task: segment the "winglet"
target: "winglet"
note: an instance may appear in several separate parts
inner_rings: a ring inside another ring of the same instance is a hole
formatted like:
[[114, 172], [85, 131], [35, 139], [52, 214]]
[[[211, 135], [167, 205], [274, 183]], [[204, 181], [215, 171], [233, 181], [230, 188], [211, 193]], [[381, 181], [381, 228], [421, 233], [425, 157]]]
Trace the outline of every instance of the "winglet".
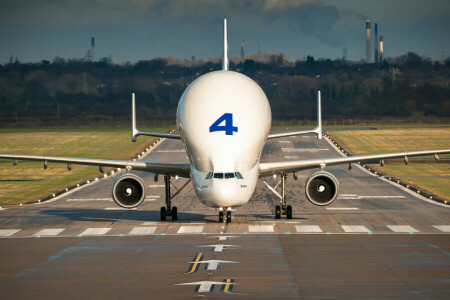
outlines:
[[229, 67], [228, 52], [227, 33], [227, 20], [225, 17], [224, 22], [224, 47], [222, 67], [223, 67], [223, 71], [228, 71]]
[[319, 89], [317, 97], [317, 126], [315, 129], [317, 134], [317, 138], [320, 139], [322, 139], [322, 125], [321, 106], [321, 93]]
[[136, 94], [132, 93], [132, 125], [131, 140], [132, 142], [136, 142], [136, 138], [139, 134], [140, 132], [137, 130], [136, 125], [136, 117], [135, 100], [135, 95]]

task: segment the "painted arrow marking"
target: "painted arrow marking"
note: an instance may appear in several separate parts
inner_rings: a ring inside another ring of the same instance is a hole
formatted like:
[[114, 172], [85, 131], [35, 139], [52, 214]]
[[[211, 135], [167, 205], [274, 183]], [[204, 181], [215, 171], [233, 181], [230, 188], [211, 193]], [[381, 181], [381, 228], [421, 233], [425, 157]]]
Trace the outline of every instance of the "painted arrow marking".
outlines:
[[237, 236], [213, 236], [209, 238], [218, 238], [219, 241], [224, 241], [229, 239], [232, 238], [239, 237]]
[[208, 270], [219, 270], [220, 268], [220, 264], [223, 263], [239, 263], [234, 261], [216, 260], [206, 260], [204, 261], [196, 261], [190, 263], [193, 264], [198, 264], [202, 263], [206, 264], [205, 269]]
[[233, 279], [226, 279], [222, 282], [216, 281], [202, 281], [185, 283], [175, 284], [176, 285], [193, 285], [197, 286], [195, 290], [196, 292], [203, 293], [208, 293], [212, 291], [215, 285], [219, 285], [224, 287], [222, 289], [225, 293], [225, 287], [227, 287], [227, 292], [231, 291], [230, 286], [235, 284]]
[[239, 247], [241, 246], [231, 245], [204, 245], [202, 246], [197, 246], [200, 247], [212, 247], [214, 252], [223, 252], [223, 250], [227, 248]]

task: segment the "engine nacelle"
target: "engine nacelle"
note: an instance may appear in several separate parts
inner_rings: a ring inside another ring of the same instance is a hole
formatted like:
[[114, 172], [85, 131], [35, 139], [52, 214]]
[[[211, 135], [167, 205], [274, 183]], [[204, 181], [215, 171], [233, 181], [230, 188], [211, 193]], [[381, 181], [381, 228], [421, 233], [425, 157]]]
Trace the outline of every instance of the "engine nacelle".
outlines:
[[309, 201], [316, 205], [323, 206], [331, 204], [337, 197], [338, 193], [339, 185], [338, 181], [334, 175], [328, 172], [324, 171], [319, 171], [310, 175], [306, 181], [305, 188], [305, 192], [307, 197]]
[[118, 177], [114, 182], [112, 186], [112, 196], [114, 201], [120, 206], [126, 208], [132, 208], [136, 207], [144, 201], [146, 194], [146, 186], [143, 180], [139, 176], [130, 173], [126, 173]]

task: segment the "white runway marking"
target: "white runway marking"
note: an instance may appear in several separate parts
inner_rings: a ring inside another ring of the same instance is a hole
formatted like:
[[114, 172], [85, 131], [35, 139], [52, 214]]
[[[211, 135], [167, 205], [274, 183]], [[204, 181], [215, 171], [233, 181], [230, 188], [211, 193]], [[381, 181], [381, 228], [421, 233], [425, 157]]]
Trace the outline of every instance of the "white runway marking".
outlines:
[[432, 226], [439, 230], [443, 232], [450, 232], [450, 225], [434, 225]]
[[322, 232], [322, 229], [317, 225], [296, 225], [295, 227], [297, 232], [304, 233], [318, 233]]
[[61, 233], [61, 232], [65, 230], [65, 228], [56, 228], [54, 229], [43, 229], [36, 233], [35, 236], [55, 236]]
[[204, 245], [200, 246], [197, 247], [205, 247], [207, 248], [212, 247], [214, 252], [223, 252], [224, 249], [229, 248], [235, 247], [239, 247], [241, 246], [231, 245]]
[[2, 210], [6, 210], [8, 208], [4, 208], [0, 207], [0, 212]]
[[158, 225], [159, 223], [160, 222], [152, 221], [147, 221], [145, 222], [144, 222], [140, 225]]
[[274, 232], [274, 227], [271, 225], [250, 225], [249, 228], [249, 232]]
[[166, 186], [164, 185], [150, 185], [147, 187], [152, 188], [162, 188]]
[[365, 227], [366, 226], [358, 225], [341, 225], [342, 229], [346, 232], [361, 233], [365, 233], [372, 232]]
[[154, 233], [156, 229], [156, 227], [135, 227], [128, 233], [131, 235], [150, 235]]
[[178, 229], [178, 233], [202, 233], [203, 229], [204, 226], [181, 226], [179, 230]]
[[346, 197], [355, 197], [358, 195], [354, 194], [342, 194], [339, 196]]
[[111, 198], [93, 198], [91, 199], [68, 199], [65, 201], [77, 201], [81, 202], [86, 201], [113, 201], [113, 199]]
[[83, 236], [88, 235], [103, 235], [110, 231], [111, 228], [89, 228], [80, 234]]
[[280, 143], [291, 143], [291, 141], [282, 140], [280, 141], [278, 142]]
[[353, 207], [328, 207], [325, 209], [330, 210], [359, 210], [359, 208]]
[[186, 152], [186, 150], [184, 149], [177, 149], [175, 150], [158, 150], [158, 152], [165, 153], [169, 153], [182, 152]]
[[419, 231], [412, 227], [408, 225], [386, 225], [388, 228], [395, 232], [409, 233], [412, 232], [419, 232]]
[[282, 148], [282, 151], [285, 152], [314, 152], [323, 151], [327, 151], [330, 149], [324, 148]]
[[297, 159], [300, 157], [298, 156], [284, 156], [285, 159]]
[[10, 236], [20, 231], [22, 229], [7, 229], [5, 230], [0, 230], [0, 237], [5, 237]]

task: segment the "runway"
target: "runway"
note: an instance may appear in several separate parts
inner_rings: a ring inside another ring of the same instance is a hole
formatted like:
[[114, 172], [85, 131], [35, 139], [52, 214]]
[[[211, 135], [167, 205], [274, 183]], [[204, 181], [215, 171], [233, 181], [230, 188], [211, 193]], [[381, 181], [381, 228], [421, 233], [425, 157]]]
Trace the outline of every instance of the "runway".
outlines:
[[[277, 198], [260, 182], [249, 204], [234, 210], [232, 224], [218, 223], [217, 211], [199, 204], [190, 185], [172, 200], [179, 209], [179, 221], [159, 222], [159, 209], [164, 203], [163, 177], [155, 183], [153, 174], [138, 172], [148, 186], [148, 194], [144, 203], [136, 210], [120, 209], [111, 199], [111, 186], [114, 176], [95, 181], [54, 201], [37, 204], [2, 208], [0, 214], [0, 299], [51, 298], [94, 298], [133, 299], [165, 297], [182, 299], [203, 297], [218, 298], [240, 297], [249, 299], [274, 298], [300, 299], [373, 298], [445, 299], [450, 295], [450, 208], [423, 200], [355, 166], [350, 172], [343, 166], [326, 168], [340, 181], [340, 196], [331, 206], [317, 207], [307, 201], [304, 195], [305, 180], [314, 170], [299, 173], [297, 182], [289, 174], [287, 183], [288, 203], [293, 206], [293, 220], [273, 220]], [[327, 140], [317, 140], [311, 135], [270, 140], [264, 149], [263, 162], [340, 156]], [[143, 159], [150, 161], [187, 162], [187, 157], [180, 140], [164, 140]], [[184, 184], [185, 178], [174, 182], [178, 187]], [[276, 186], [278, 179], [269, 178], [269, 182]]]

